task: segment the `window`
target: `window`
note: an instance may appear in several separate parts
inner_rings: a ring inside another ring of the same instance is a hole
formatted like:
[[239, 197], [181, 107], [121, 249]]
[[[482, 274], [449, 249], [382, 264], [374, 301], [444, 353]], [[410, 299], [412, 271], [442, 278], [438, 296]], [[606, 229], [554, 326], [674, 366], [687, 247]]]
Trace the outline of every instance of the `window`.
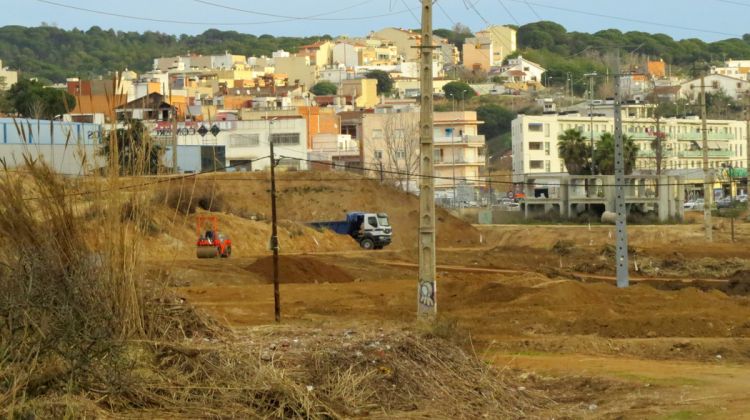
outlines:
[[530, 160], [529, 163], [530, 169], [543, 169], [544, 167], [544, 161], [540, 160]]
[[383, 151], [381, 150], [375, 150], [374, 155], [375, 159], [380, 160], [383, 158]]
[[533, 132], [542, 132], [543, 130], [543, 124], [541, 123], [529, 123], [528, 126], [528, 131]]
[[545, 155], [549, 156], [550, 154], [550, 144], [549, 142], [545, 142], [544, 145]]
[[372, 134], [372, 138], [375, 139], [382, 139], [383, 137], [383, 130], [381, 129], [373, 129]]
[[395, 151], [395, 158], [398, 159], [405, 159], [405, 152], [403, 149], [399, 149]]
[[434, 154], [433, 158], [436, 163], [441, 163], [443, 160], [443, 149], [439, 148], [437, 148], [434, 150]]
[[712, 84], [712, 88], [717, 89], [719, 88], [719, 82], [717, 81], [713, 81]]
[[383, 227], [387, 227], [391, 225], [389, 225], [388, 217], [383, 213], [379, 213], [377, 217], [378, 219], [379, 226]]
[[545, 161], [545, 171], [547, 172], [551, 172], [551, 166], [549, 161]]
[[368, 224], [372, 227], [377, 227], [378, 225], [378, 221], [377, 217], [373, 216], [369, 216], [367, 219]]
[[543, 150], [543, 143], [541, 142], [529, 142], [529, 150]]
[[229, 147], [257, 147], [259, 144], [259, 134], [232, 134], [229, 139]]
[[275, 133], [271, 135], [272, 142], [276, 145], [300, 145], [300, 133]]
[[404, 137], [404, 130], [402, 129], [396, 129], [395, 128], [394, 133], [395, 138], [399, 139], [403, 139]]

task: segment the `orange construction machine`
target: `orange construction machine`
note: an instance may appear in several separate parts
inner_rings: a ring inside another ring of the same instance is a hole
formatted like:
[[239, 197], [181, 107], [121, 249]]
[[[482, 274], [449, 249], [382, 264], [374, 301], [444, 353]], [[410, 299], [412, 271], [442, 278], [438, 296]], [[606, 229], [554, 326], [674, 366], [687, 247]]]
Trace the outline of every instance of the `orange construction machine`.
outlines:
[[213, 258], [218, 257], [227, 258], [231, 255], [232, 249], [231, 239], [218, 231], [218, 220], [216, 216], [199, 216], [197, 218], [197, 231], [198, 237], [197, 244], [197, 258]]

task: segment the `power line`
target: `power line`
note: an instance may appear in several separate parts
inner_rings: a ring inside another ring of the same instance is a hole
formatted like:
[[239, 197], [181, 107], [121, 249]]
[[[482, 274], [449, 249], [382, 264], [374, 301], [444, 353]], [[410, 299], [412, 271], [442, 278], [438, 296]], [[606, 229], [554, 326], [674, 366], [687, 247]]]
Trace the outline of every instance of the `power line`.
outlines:
[[529, 4], [528, 0], [524, 0], [524, 2], [536, 17], [538, 19], [541, 21], [544, 19], [537, 13], [537, 12], [535, 8], [533, 8], [531, 4]]
[[440, 2], [441, 1], [436, 1], [437, 6], [446, 17], [454, 26], [456, 25], [456, 21], [450, 16], [442, 6]]
[[651, 21], [610, 15], [563, 7], [543, 4], [526, 0], [507, 0], [518, 3], [524, 3], [538, 7], [579, 14], [636, 23], [646, 24], [661, 27], [666, 27], [676, 29], [723, 35], [734, 37], [741, 37], [741, 35], [730, 33], [697, 28]]
[[259, 15], [275, 17], [282, 17], [288, 19], [284, 21], [296, 20], [336, 21], [365, 20], [382, 17], [392, 16], [404, 13], [411, 10], [410, 9], [391, 12], [383, 14], [375, 15], [353, 17], [333, 18], [321, 18], [320, 16], [329, 15], [353, 8], [369, 2], [370, 0], [359, 3], [353, 6], [349, 6], [345, 8], [336, 10], [332, 12], [327, 12], [305, 17], [296, 17], [272, 14], [234, 7], [221, 4], [206, 0], [192, 0], [196, 2], [224, 9], [255, 15]]
[[502, 7], [515, 23], [520, 26], [520, 22], [516, 18], [502, 0], [498, 0], [498, 1]]
[[404, 5], [415, 20], [418, 23], [420, 23], [420, 20], [414, 12], [408, 5], [405, 1], [406, 0], [401, 0], [402, 4]]
[[736, 1], [728, 0], [715, 0], [722, 3], [723, 3], [741, 6], [744, 7], [750, 7], [750, 4]]
[[[109, 16], [127, 19], [152, 22], [188, 25], [213, 26], [234, 26], [255, 25], [279, 23], [299, 20], [314, 19], [314, 16], [319, 16], [323, 14], [314, 15], [313, 17], [303, 17], [263, 21], [247, 22], [219, 22], [197, 21], [189, 21], [144, 17], [111, 12], [70, 5], [49, 0], [35, 0], [38, 2], [59, 7], [91, 13], [105, 16]], [[384, 15], [376, 15], [364, 17], [362, 16], [358, 17], [331, 19], [329, 20], [362, 20], [398, 14], [406, 12], [406, 10]], [[333, 14], [344, 9], [333, 10], [325, 14]]]

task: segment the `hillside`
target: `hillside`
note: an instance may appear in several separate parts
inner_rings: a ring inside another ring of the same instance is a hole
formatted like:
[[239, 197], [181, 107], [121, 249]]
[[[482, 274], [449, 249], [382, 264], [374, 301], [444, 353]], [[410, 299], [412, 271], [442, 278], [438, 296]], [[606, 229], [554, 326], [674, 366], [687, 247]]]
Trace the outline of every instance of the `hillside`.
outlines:
[[298, 47], [331, 36], [293, 37], [276, 37], [269, 35], [256, 35], [210, 29], [198, 35], [173, 35], [155, 32], [124, 32], [111, 29], [106, 30], [96, 26], [86, 30], [75, 29], [67, 30], [49, 26], [36, 27], [7, 26], [0, 28], [0, 57], [5, 65], [22, 71], [26, 77], [37, 77], [54, 82], [64, 82], [67, 77], [94, 77], [127, 68], [139, 72], [151, 70], [154, 58], [190, 53], [205, 54], [222, 54], [227, 51], [242, 55], [269, 55], [274, 51], [281, 49], [296, 51]]
[[[330, 35], [303, 37], [276, 37], [210, 29], [198, 35], [177, 35], [154, 32], [126, 32], [94, 26], [86, 30], [78, 29], [66, 30], [50, 26], [33, 27], [5, 26], [0, 29], [0, 57], [6, 66], [23, 71], [29, 77], [38, 77], [55, 82], [63, 82], [68, 76], [92, 77], [127, 68], [140, 72], [150, 70], [155, 57], [190, 53], [219, 54], [227, 51], [243, 55], [269, 55], [276, 50], [296, 51], [298, 47], [322, 39], [331, 39]], [[548, 68], [551, 77], [559, 77], [568, 72], [579, 74], [592, 70], [604, 70], [600, 53], [603, 48], [615, 44], [621, 46], [626, 53], [637, 49], [638, 54], [659, 58], [677, 66], [690, 70], [695, 63], [712, 62], [728, 57], [737, 58], [750, 57], [750, 35], [709, 43], [696, 39], [676, 40], [666, 35], [632, 31], [623, 33], [615, 28], [594, 33], [569, 32], [561, 25], [548, 21], [541, 21], [518, 27], [518, 47], [520, 53]], [[470, 35], [468, 28], [461, 26], [459, 32], [446, 29], [436, 29], [435, 33], [459, 45]], [[576, 90], [583, 90], [583, 85], [577, 86]]]

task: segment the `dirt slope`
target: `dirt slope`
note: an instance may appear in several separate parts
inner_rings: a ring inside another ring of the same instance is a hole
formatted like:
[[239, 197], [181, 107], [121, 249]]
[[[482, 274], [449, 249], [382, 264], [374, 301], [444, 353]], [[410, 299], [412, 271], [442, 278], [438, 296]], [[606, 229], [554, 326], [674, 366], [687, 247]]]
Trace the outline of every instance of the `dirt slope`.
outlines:
[[[280, 172], [277, 181], [278, 197], [277, 204], [279, 220], [294, 223], [302, 223], [319, 220], [343, 220], [347, 211], [387, 212], [394, 230], [393, 248], [414, 248], [417, 240], [418, 226], [418, 197], [381, 184], [377, 181], [359, 177], [350, 173], [326, 172]], [[196, 202], [208, 196], [209, 201], [213, 196], [214, 210], [245, 218], [255, 218], [262, 221], [270, 219], [270, 184], [267, 173], [208, 174], [197, 178], [189, 178], [162, 188], [177, 191], [182, 188], [184, 197], [193, 195]], [[481, 234], [469, 224], [456, 218], [445, 211], [438, 209], [437, 218], [437, 241], [440, 246], [462, 246], [479, 244]]]

